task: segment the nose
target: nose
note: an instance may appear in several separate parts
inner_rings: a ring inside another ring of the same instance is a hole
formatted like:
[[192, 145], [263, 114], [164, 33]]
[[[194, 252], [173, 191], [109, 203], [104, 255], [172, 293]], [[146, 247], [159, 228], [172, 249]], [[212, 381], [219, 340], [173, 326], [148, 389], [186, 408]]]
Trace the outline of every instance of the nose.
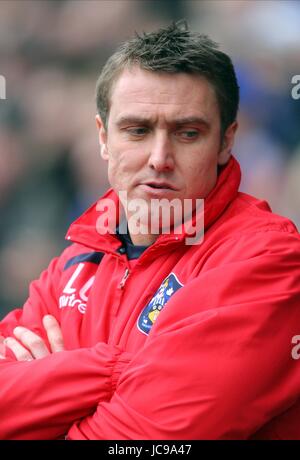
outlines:
[[149, 147], [151, 148], [148, 163], [150, 167], [158, 172], [174, 169], [174, 156], [172, 144], [167, 133], [161, 132], [154, 136], [152, 145]]

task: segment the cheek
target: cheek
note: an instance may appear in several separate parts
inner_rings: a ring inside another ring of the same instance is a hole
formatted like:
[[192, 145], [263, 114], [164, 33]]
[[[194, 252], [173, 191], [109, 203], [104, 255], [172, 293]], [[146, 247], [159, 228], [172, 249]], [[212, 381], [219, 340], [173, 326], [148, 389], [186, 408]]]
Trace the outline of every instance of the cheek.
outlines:
[[186, 177], [187, 183], [187, 187], [189, 190], [189, 194], [203, 198], [207, 195], [214, 186], [216, 182], [217, 178], [217, 159], [211, 159], [208, 161], [195, 162], [195, 164], [191, 164], [187, 170]]
[[189, 173], [190, 180], [194, 180], [198, 177], [201, 177], [202, 179], [207, 178], [211, 176], [216, 174], [217, 170], [217, 159], [213, 157], [212, 158], [208, 157], [199, 159], [199, 157], [192, 162], [188, 165], [187, 170], [188, 175]]
[[122, 153], [118, 153], [121, 151], [112, 150], [110, 149], [108, 164], [108, 178], [110, 183], [112, 187], [119, 190], [127, 189], [135, 175], [141, 168], [137, 160], [138, 156], [137, 156], [136, 152], [128, 151]]
[[108, 180], [110, 184], [114, 189], [116, 185], [115, 183], [116, 177], [116, 172], [112, 166], [110, 161], [109, 160], [108, 167]]
[[109, 157], [112, 165], [111, 166], [112, 169], [120, 171], [129, 172], [139, 169], [143, 166], [145, 158], [144, 149], [141, 142], [132, 143], [121, 141], [120, 140], [108, 145], [109, 153]]

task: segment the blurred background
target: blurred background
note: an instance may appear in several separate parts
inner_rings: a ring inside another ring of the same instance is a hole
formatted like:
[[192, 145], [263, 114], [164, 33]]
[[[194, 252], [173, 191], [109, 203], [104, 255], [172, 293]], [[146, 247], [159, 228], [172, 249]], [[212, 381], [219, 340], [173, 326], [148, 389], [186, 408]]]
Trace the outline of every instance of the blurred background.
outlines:
[[134, 31], [149, 31], [181, 18], [187, 19], [192, 29], [207, 34], [221, 45], [222, 50], [230, 54], [235, 65], [241, 89], [240, 128], [234, 151], [241, 163], [244, 174], [241, 189], [269, 201], [274, 211], [289, 217], [300, 227], [300, 101], [291, 98], [291, 77], [300, 73], [300, 1], [225, 0], [1, 0], [0, 5], [0, 74], [6, 78], [6, 99], [0, 101], [0, 318], [13, 308], [22, 306], [28, 294], [28, 285], [65, 246], [64, 236], [70, 223], [108, 188], [105, 165], [100, 158], [95, 121], [95, 83], [102, 66], [118, 44], [133, 35]]

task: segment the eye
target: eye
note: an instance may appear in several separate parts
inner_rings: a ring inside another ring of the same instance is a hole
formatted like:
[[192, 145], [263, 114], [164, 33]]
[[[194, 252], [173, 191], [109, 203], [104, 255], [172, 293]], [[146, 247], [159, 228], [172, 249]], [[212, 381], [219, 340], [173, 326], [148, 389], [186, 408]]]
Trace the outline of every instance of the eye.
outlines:
[[176, 133], [176, 135], [180, 137], [181, 139], [186, 140], [196, 140], [199, 135], [199, 131], [194, 129], [184, 129], [186, 130], [181, 130]]
[[144, 127], [132, 127], [130, 128], [126, 128], [126, 132], [133, 136], [137, 137], [141, 137], [148, 133], [148, 128]]

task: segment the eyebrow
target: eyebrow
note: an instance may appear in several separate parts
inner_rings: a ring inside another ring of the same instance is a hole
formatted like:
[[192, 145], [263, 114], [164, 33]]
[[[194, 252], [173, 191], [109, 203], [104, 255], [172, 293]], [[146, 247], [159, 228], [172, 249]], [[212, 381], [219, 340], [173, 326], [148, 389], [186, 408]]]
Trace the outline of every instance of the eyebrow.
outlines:
[[[204, 126], [209, 129], [210, 125], [210, 124], [208, 120], [202, 117], [194, 116], [189, 116], [191, 117], [186, 117], [175, 119], [167, 123], [167, 124], [171, 125], [180, 126], [188, 124], [196, 124]], [[119, 118], [119, 120], [117, 120], [116, 125], [119, 127], [125, 124], [125, 123], [134, 124], [140, 124], [148, 126], [152, 124], [153, 123], [150, 118], [134, 116], [128, 116], [124, 115]]]

